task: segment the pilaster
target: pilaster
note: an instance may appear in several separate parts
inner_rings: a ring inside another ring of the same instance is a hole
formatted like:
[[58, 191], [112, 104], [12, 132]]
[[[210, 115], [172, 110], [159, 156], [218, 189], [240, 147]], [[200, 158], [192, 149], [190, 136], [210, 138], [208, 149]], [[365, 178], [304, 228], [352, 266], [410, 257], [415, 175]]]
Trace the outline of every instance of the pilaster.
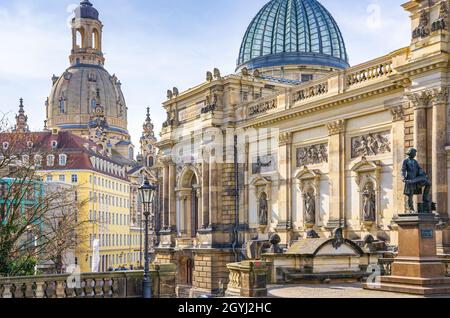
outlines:
[[328, 221], [326, 227], [330, 229], [333, 229], [344, 225], [345, 189], [345, 136], [346, 124], [345, 120], [338, 120], [333, 122], [328, 123], [327, 127], [329, 131], [329, 177], [331, 182], [330, 187], [330, 204]]

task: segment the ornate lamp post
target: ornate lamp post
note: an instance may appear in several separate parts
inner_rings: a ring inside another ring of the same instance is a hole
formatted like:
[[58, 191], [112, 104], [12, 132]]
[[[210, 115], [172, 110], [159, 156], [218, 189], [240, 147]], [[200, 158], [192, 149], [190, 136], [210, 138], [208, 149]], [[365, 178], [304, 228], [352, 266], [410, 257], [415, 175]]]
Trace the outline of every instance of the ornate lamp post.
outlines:
[[144, 246], [145, 258], [144, 274], [143, 287], [143, 298], [152, 298], [151, 284], [152, 286], [149, 267], [150, 263], [149, 254], [149, 242], [148, 237], [149, 231], [148, 229], [149, 217], [154, 215], [153, 206], [152, 206], [154, 199], [156, 190], [156, 186], [150, 184], [149, 180], [146, 177], [143, 185], [139, 188], [139, 192], [141, 197], [145, 219], [145, 238], [144, 236], [145, 242]]

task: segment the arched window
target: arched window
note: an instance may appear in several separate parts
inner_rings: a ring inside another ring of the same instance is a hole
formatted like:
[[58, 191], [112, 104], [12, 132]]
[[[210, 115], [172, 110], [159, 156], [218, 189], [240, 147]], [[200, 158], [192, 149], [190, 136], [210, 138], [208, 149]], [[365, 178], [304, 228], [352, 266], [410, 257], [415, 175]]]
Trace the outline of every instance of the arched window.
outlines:
[[153, 156], [148, 156], [147, 159], [147, 166], [149, 167], [153, 167], [154, 163], [154, 161]]
[[65, 101], [64, 99], [60, 99], [59, 108], [60, 108], [60, 112], [61, 114], [65, 113]]
[[130, 147], [129, 150], [129, 158], [131, 161], [134, 157], [134, 151], [132, 147]]
[[48, 155], [47, 158], [47, 166], [51, 167], [54, 166], [55, 158], [55, 156], [53, 155]]
[[35, 164], [37, 167], [41, 167], [42, 163], [42, 156], [40, 155], [35, 155], [34, 160]]
[[59, 165], [61, 166], [65, 166], [67, 163], [67, 155], [63, 154], [59, 155]]
[[76, 32], [76, 48], [80, 49], [85, 48], [84, 37], [84, 30], [82, 29], [78, 29]]
[[99, 33], [96, 28], [95, 30], [94, 28], [92, 35], [92, 44], [94, 49], [96, 50], [100, 50], [100, 42]]

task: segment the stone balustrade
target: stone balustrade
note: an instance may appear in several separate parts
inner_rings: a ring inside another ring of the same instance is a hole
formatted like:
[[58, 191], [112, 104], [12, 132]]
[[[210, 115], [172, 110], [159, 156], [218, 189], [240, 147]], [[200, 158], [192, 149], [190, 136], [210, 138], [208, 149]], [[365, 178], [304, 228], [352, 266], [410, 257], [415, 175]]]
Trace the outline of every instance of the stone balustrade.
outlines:
[[[69, 280], [69, 275], [59, 275], [37, 276], [22, 277], [0, 278], [0, 298], [142, 298], [142, 293], [143, 271], [124, 272], [90, 273], [80, 275], [79, 280], [74, 279], [75, 288], [71, 288], [72, 281]], [[155, 264], [151, 266], [152, 286], [152, 295], [156, 298], [170, 298], [175, 297], [175, 286], [176, 266], [173, 264]]]
[[319, 102], [324, 98], [332, 97], [338, 95], [355, 88], [363, 87], [373, 81], [386, 79], [390, 76], [395, 74], [396, 60], [407, 54], [403, 50], [383, 57], [347, 69], [343, 71], [334, 72], [315, 80], [299, 84], [291, 88], [285, 97], [279, 99], [272, 96], [262, 100], [261, 99], [251, 102], [246, 105], [247, 111], [247, 117], [251, 118], [268, 114], [270, 110], [275, 110], [282, 111], [299, 106], [303, 105], [310, 101]]
[[346, 75], [347, 79], [346, 83], [348, 88], [359, 84], [389, 76], [394, 72], [392, 59], [388, 59], [390, 60], [372, 61], [370, 65], [364, 65], [347, 70]]
[[263, 261], [245, 261], [238, 263], [233, 263], [226, 265], [230, 273], [228, 287], [226, 293], [227, 296], [256, 297], [267, 297], [267, 286], [269, 269], [271, 265]]

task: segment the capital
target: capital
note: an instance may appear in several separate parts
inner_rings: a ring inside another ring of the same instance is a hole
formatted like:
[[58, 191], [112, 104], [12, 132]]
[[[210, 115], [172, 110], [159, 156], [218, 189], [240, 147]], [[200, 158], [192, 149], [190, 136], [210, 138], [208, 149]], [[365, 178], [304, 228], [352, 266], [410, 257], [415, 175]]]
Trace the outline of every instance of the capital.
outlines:
[[419, 92], [413, 93], [407, 95], [408, 100], [412, 103], [414, 109], [415, 108], [428, 108], [430, 105], [432, 98], [432, 92], [429, 90], [424, 90]]
[[431, 97], [433, 105], [446, 104], [448, 101], [449, 91], [448, 87], [441, 87], [432, 90]]
[[398, 106], [397, 106], [390, 108], [391, 114], [392, 112], [393, 120], [394, 122], [399, 121], [405, 120], [404, 119], [404, 109], [402, 105]]
[[288, 132], [284, 132], [286, 133], [280, 133], [278, 139], [280, 147], [281, 146], [287, 145], [292, 143], [292, 133]]
[[336, 120], [338, 121], [331, 122], [327, 124], [327, 126], [330, 135], [334, 135], [338, 134], [343, 133], [345, 132], [346, 124], [345, 120]]

